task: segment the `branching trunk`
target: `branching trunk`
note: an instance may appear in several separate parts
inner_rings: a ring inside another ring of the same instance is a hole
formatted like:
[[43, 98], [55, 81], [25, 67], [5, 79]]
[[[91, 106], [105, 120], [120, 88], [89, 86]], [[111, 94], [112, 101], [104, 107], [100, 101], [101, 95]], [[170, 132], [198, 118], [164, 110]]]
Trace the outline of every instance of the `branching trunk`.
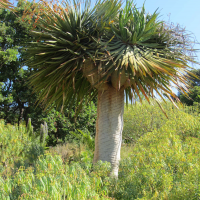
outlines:
[[124, 105], [124, 88], [119, 91], [111, 87], [105, 91], [99, 91], [98, 96], [97, 119], [96, 126], [95, 149], [94, 159], [94, 163], [98, 161], [98, 160], [107, 161], [111, 163], [112, 170], [111, 171], [111, 176], [118, 177], [118, 171], [120, 156], [120, 152], [122, 140], [123, 121]]

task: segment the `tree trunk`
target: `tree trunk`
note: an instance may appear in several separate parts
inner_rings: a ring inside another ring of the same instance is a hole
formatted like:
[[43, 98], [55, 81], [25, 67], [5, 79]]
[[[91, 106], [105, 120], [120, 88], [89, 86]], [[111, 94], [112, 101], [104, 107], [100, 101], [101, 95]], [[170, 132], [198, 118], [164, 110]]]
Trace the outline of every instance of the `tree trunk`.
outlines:
[[105, 91], [99, 91], [98, 96], [97, 116], [96, 129], [95, 145], [94, 162], [95, 163], [99, 160], [106, 161], [110, 162], [112, 167], [111, 172], [111, 176], [118, 178], [118, 172], [120, 156], [120, 152], [122, 140], [123, 121], [124, 105], [124, 89], [117, 91], [115, 88], [111, 87]]

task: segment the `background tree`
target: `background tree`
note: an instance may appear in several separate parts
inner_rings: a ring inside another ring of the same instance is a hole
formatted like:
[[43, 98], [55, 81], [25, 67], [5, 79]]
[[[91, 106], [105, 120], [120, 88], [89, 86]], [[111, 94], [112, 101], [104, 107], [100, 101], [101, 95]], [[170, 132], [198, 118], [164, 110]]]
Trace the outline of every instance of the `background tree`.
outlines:
[[32, 38], [29, 33], [31, 26], [26, 24], [21, 21], [21, 18], [23, 14], [25, 3], [24, 1], [19, 1], [14, 13], [9, 10], [4, 9], [0, 9], [0, 17], [1, 21], [0, 28], [0, 62], [1, 60], [0, 69], [1, 95], [1, 99], [0, 106], [1, 114], [0, 118], [4, 118], [7, 122], [12, 123], [16, 122], [19, 123], [27, 114], [29, 105], [26, 104], [33, 99], [31, 92], [25, 84], [28, 77], [30, 73], [30, 69], [24, 67], [24, 52], [21, 47], [26, 43]]
[[26, 47], [33, 38], [30, 34], [30, 31], [33, 27], [36, 19], [24, 14], [28, 10], [38, 9], [39, 5], [21, 0], [17, 5], [14, 12], [4, 9], [0, 9], [0, 18], [2, 23], [0, 25], [0, 62], [1, 60], [0, 69], [0, 118], [5, 120], [6, 123], [11, 123], [11, 124], [23, 122], [27, 123], [29, 118], [31, 118], [32, 124], [35, 132], [39, 132], [40, 124], [46, 121], [49, 128], [49, 132], [48, 145], [55, 145], [59, 142], [65, 142], [75, 138], [69, 134], [77, 129], [87, 132], [89, 131], [93, 136], [95, 132], [94, 128], [95, 126], [95, 117], [96, 109], [93, 103], [87, 106], [84, 104], [83, 108], [88, 112], [81, 112], [80, 116], [77, 118], [74, 112], [76, 108], [73, 106], [72, 112], [69, 113], [69, 108], [66, 108], [62, 114], [54, 109], [49, 113], [43, 112], [41, 106], [36, 107], [37, 95], [32, 93], [32, 88], [27, 87], [27, 81], [33, 71], [33, 69], [25, 65], [24, 61], [26, 53], [22, 47], [22, 46]]
[[90, 134], [93, 138], [95, 134], [96, 111], [96, 104], [92, 102], [89, 105], [83, 104], [82, 108], [78, 116], [76, 114], [76, 109], [74, 105], [72, 109], [68, 108], [64, 109], [62, 113], [58, 111], [55, 109], [51, 110], [46, 116], [42, 118], [48, 125], [49, 136], [48, 141], [48, 146], [53, 146], [59, 143], [70, 142], [81, 142], [70, 132], [74, 132], [77, 134], [81, 136], [78, 130], [80, 130], [84, 132], [85, 133]]
[[192, 73], [196, 76], [192, 76], [190, 79], [191, 81], [191, 85], [194, 86], [200, 86], [200, 69], [195, 69], [191, 70], [191, 72]]
[[191, 70], [191, 72], [192, 73], [196, 76], [190, 77], [190, 83], [192, 87], [189, 92], [187, 96], [183, 94], [179, 93], [178, 94], [179, 97], [181, 102], [187, 104], [185, 105], [191, 106], [197, 103], [200, 103], [200, 69], [195, 69]]
[[155, 97], [155, 92], [164, 100], [163, 94], [174, 103], [172, 97], [178, 100], [170, 86], [172, 81], [181, 92], [188, 91], [188, 81], [184, 76], [187, 72], [188, 62], [195, 62], [193, 57], [187, 54], [190, 41], [185, 41], [183, 37], [178, 37], [177, 34], [184, 35], [176, 32], [157, 20], [158, 14], [146, 14], [144, 7], [140, 11], [136, 9], [132, 2], [128, 1], [123, 9], [121, 4], [116, 0], [108, 1], [98, 1], [93, 9], [90, 8], [90, 2], [86, 1], [83, 8], [78, 0], [72, 5], [66, 2], [64, 7], [50, 4], [46, 4], [47, 10], [44, 11], [44, 17], [38, 19], [38, 25], [42, 31], [32, 31], [33, 35], [37, 38], [28, 49], [29, 57], [35, 57], [27, 64], [35, 69], [35, 73], [31, 78], [31, 84], [34, 88], [34, 92], [40, 92], [39, 97], [39, 103], [43, 103], [47, 107], [51, 107], [56, 104], [58, 108], [72, 105], [74, 101], [81, 102], [85, 98], [88, 102], [98, 95], [97, 118], [96, 129], [94, 162], [101, 160], [111, 162], [112, 168], [111, 174], [117, 176], [120, 157], [120, 151], [122, 138], [123, 122], [124, 98], [125, 91], [127, 101], [139, 96], [140, 97], [140, 90], [147, 100]]

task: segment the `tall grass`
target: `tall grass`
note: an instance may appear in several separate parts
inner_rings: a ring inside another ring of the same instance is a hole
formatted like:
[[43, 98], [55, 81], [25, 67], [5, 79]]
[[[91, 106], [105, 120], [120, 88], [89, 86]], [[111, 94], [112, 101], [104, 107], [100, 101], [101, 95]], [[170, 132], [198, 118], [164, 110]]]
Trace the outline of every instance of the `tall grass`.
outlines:
[[33, 139], [31, 136], [30, 138], [26, 127], [22, 125], [18, 126], [14, 126], [9, 124], [5, 125], [3, 120], [1, 120], [0, 123], [0, 172], [7, 176], [6, 174], [11, 172], [16, 169], [22, 164], [28, 166], [34, 163], [38, 156], [44, 153], [44, 147], [41, 143], [40, 145], [38, 138]]

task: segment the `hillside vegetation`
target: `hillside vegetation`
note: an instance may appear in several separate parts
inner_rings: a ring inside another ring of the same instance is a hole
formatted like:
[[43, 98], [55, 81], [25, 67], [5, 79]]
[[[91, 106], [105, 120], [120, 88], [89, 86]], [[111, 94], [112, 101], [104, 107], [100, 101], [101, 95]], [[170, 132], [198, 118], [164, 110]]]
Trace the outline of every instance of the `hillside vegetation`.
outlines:
[[164, 105], [168, 120], [156, 105], [149, 105], [145, 103], [142, 105], [138, 104], [125, 110], [124, 121], [124, 143], [122, 147], [121, 160], [118, 180], [114, 180], [108, 177], [111, 164], [100, 162], [94, 166], [92, 165], [93, 151], [87, 144], [86, 140], [84, 144], [76, 143], [71, 143], [50, 148], [45, 147], [45, 144], [39, 142], [39, 138], [31, 136], [27, 133], [27, 128], [22, 125], [19, 127], [7, 124], [6, 126], [2, 120], [0, 126], [0, 199], [47, 200], [54, 199], [52, 200], [67, 199], [71, 200], [82, 199], [121, 199], [125, 200], [132, 199], [167, 199], [172, 200], [181, 199], [179, 200], [200, 199], [200, 168], [199, 164], [200, 158], [200, 119], [196, 110], [182, 107], [180, 110], [171, 107], [173, 106], [168, 103]]

